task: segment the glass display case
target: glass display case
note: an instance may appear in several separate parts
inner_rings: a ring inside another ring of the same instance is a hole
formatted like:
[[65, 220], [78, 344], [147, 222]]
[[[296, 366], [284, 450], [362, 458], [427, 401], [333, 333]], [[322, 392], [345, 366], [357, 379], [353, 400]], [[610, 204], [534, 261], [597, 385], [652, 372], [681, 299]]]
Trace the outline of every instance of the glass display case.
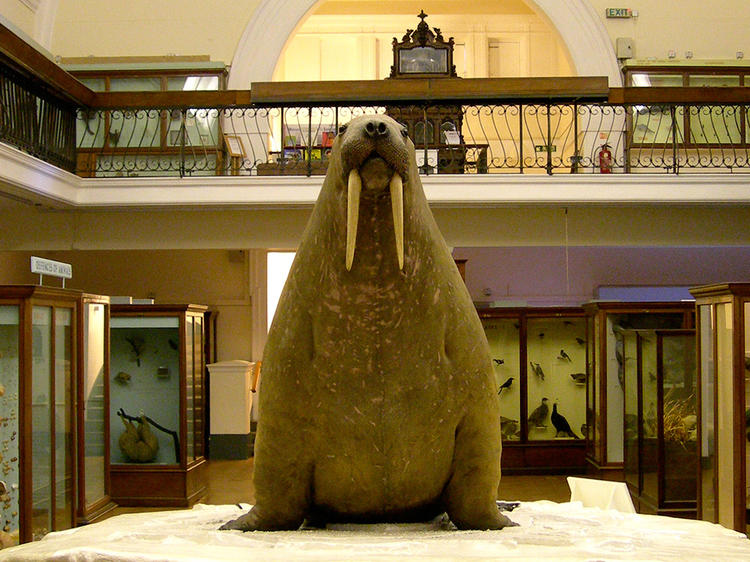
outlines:
[[204, 317], [206, 306], [191, 305], [112, 305], [110, 327], [110, 369], [109, 420], [111, 429], [109, 443], [111, 496], [119, 505], [138, 506], [189, 506], [206, 493], [204, 446], [204, 400], [205, 340]]
[[479, 308], [478, 312], [490, 346], [501, 404], [503, 444], [503, 471], [507, 473], [580, 472], [585, 468], [583, 430], [586, 403], [585, 390], [585, 369], [587, 353], [585, 338], [585, 319], [583, 309], [574, 307], [544, 307], [540, 308]]
[[623, 447], [626, 424], [624, 417], [624, 378], [627, 365], [623, 352], [624, 340], [623, 331], [627, 329], [689, 329], [694, 327], [694, 304], [690, 302], [647, 302], [595, 301], [583, 305], [586, 315], [586, 339], [589, 351], [589, 360], [586, 367], [586, 458], [589, 472], [599, 478], [622, 481], [624, 457]]
[[117, 505], [109, 497], [108, 469], [109, 461], [109, 421], [107, 404], [109, 387], [108, 381], [109, 369], [109, 297], [83, 293], [78, 316], [79, 326], [79, 360], [77, 392], [78, 464], [78, 501], [77, 518], [78, 524], [93, 523]]
[[690, 290], [696, 299], [698, 344], [698, 439], [700, 446], [698, 477], [698, 517], [747, 534], [750, 509], [750, 464], [748, 460], [750, 437], [750, 338], [750, 283], [727, 283], [697, 287]]
[[76, 472], [75, 395], [77, 359], [77, 304], [82, 296], [80, 292], [62, 289], [18, 285], [0, 287], [0, 468], [0, 513], [2, 517], [2, 531], [9, 542], [25, 542], [41, 539], [49, 532], [67, 529], [75, 525], [76, 497]]
[[697, 412], [696, 339], [694, 329], [680, 330], [622, 330], [622, 342], [625, 423], [624, 428], [624, 465], [625, 479], [639, 513], [646, 513], [694, 518], [696, 513], [697, 481]]

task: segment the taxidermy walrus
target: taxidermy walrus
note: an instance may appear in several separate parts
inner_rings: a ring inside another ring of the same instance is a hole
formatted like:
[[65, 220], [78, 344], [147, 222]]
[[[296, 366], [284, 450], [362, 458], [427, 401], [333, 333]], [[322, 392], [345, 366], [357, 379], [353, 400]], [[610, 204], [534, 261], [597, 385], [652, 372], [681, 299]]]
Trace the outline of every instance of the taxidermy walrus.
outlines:
[[279, 302], [264, 352], [254, 470], [256, 504], [248, 513], [224, 525], [222, 529], [261, 530], [297, 529], [305, 519], [317, 522], [393, 522], [426, 521], [445, 512], [459, 529], [498, 529], [512, 524], [497, 508], [496, 497], [500, 476], [501, 436], [499, 402], [488, 343], [468, 293], [430, 211], [419, 179], [414, 148], [403, 126], [387, 116], [362, 116], [341, 127], [333, 145], [326, 177]]

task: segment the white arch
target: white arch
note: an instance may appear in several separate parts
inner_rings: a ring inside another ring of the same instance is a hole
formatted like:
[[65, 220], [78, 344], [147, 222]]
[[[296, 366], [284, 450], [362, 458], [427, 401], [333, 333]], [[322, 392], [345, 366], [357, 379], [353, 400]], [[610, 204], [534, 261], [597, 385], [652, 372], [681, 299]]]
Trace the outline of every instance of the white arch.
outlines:
[[[270, 81], [275, 67], [287, 39], [309, 10], [316, 4], [317, 0], [290, 0], [283, 2], [272, 0], [262, 0], [253, 15], [240, 40], [234, 55], [228, 80], [228, 89], [248, 89], [253, 81]], [[526, 0], [541, 12], [557, 30], [569, 51], [576, 73], [580, 76], [607, 76], [611, 87], [622, 86], [622, 80], [611, 40], [602, 21], [588, 0]]]

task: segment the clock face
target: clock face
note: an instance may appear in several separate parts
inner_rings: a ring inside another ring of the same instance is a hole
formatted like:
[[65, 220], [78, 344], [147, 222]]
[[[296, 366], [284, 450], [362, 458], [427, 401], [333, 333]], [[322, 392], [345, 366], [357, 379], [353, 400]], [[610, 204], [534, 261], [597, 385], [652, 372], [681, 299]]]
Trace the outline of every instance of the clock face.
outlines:
[[438, 49], [430, 47], [415, 47], [410, 49], [403, 49], [399, 51], [399, 72], [403, 74], [414, 73], [447, 73], [447, 51], [444, 49]]

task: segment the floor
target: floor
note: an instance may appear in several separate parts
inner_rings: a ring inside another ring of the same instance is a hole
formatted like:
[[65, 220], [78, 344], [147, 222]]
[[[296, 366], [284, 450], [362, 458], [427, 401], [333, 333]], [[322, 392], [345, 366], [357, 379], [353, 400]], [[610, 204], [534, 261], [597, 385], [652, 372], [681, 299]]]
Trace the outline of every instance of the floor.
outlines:
[[[252, 481], [253, 458], [245, 460], [216, 460], [208, 461], [208, 492], [202, 503], [219, 505], [223, 504], [254, 503], [255, 496]], [[501, 479], [499, 499], [511, 501], [511, 500], [532, 501], [545, 499], [557, 502], [569, 501], [570, 493], [565, 476], [561, 475], [527, 476], [506, 475]], [[110, 516], [125, 513], [162, 510], [176, 508], [129, 508], [121, 507], [110, 512]]]

